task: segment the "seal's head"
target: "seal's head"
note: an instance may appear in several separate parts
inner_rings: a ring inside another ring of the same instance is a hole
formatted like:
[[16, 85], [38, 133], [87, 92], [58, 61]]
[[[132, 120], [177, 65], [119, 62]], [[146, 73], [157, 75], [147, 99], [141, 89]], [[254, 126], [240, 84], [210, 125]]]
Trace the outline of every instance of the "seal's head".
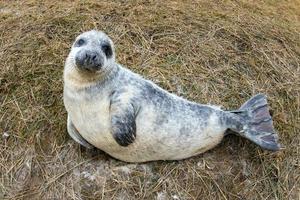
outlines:
[[70, 53], [66, 62], [73, 67], [75, 67], [79, 72], [86, 73], [101, 73], [107, 71], [110, 67], [110, 66], [114, 64], [115, 60], [114, 50], [113, 43], [109, 37], [104, 33], [100, 31], [93, 30], [91, 31], [85, 32], [79, 35], [76, 39], [73, 45]]

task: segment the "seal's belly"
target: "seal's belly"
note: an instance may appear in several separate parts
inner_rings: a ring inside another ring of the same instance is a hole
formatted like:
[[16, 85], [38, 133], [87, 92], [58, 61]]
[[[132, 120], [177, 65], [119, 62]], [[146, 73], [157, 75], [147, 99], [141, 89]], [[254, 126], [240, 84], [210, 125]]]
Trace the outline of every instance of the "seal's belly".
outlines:
[[[162, 116], [162, 110], [158, 111], [155, 107], [149, 105], [145, 106], [136, 118], [136, 138], [133, 143], [126, 147], [120, 146], [114, 139], [111, 132], [110, 113], [110, 104], [109, 97], [103, 97], [91, 100], [72, 100], [65, 98], [65, 104], [69, 115], [73, 123], [83, 138], [96, 147], [104, 151], [112, 156], [121, 160], [132, 162], [141, 162], [153, 160], [173, 160], [186, 158], [203, 152], [211, 148], [220, 142], [223, 137], [225, 129], [218, 124], [218, 119], [214, 114], [207, 116], [208, 118], [204, 119], [199, 116], [194, 116], [190, 113], [184, 113], [188, 115], [183, 116], [184, 112], [177, 116], [173, 113], [167, 113]], [[203, 119], [206, 123], [200, 123]]]

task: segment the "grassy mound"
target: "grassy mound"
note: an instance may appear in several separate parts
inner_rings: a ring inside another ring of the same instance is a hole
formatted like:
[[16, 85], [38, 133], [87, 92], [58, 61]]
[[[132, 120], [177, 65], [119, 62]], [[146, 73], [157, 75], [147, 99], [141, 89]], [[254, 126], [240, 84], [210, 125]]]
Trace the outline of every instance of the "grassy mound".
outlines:
[[[114, 1], [46, 1], [30, 0], [28, 1], [0, 1], [0, 58], [1, 62], [0, 79], [0, 133], [2, 137], [0, 152], [0, 199], [172, 199], [299, 199], [300, 177], [300, 66], [300, 1], [217, 1], [213, 2], [199, 1]], [[66, 133], [66, 114], [62, 99], [62, 74], [64, 62], [74, 38], [80, 33], [92, 29], [104, 30], [115, 42], [118, 61], [132, 70], [152, 80], [167, 90], [197, 102], [223, 105], [226, 109], [236, 109], [252, 95], [260, 92], [267, 94], [272, 110], [275, 126], [279, 133], [281, 142], [286, 148], [278, 153], [266, 152], [241, 137], [227, 136], [221, 145], [206, 153], [183, 161], [169, 162], [154, 162], [143, 164], [128, 164], [114, 159], [101, 152], [91, 152], [79, 147]]]

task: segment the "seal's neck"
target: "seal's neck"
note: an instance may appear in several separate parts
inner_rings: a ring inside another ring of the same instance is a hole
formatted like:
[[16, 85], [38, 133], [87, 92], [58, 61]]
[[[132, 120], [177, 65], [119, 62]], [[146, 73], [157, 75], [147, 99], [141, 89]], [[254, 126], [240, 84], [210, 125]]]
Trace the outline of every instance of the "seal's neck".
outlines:
[[103, 84], [108, 81], [110, 81], [114, 79], [120, 69], [120, 66], [116, 63], [112, 63], [103, 70], [100, 72], [95, 73], [85, 72], [76, 68], [76, 67], [66, 65], [64, 71], [64, 80], [65, 86], [74, 88], [79, 89], [83, 89], [91, 87], [95, 86], [93, 85]]

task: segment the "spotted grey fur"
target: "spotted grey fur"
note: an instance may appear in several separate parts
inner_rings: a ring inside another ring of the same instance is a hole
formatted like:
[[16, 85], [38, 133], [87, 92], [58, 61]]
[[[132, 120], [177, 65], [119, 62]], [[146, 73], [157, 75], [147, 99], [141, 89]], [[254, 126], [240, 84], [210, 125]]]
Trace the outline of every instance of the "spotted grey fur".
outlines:
[[[115, 158], [130, 162], [141, 162], [153, 160], [174, 160], [187, 158], [196, 155], [214, 147], [223, 139], [226, 129], [231, 129], [237, 132], [243, 132], [246, 126], [244, 115], [222, 110], [216, 106], [198, 104], [179, 97], [164, 90], [152, 82], [125, 68], [116, 62], [113, 43], [109, 37], [102, 32], [92, 30], [81, 34], [77, 38], [66, 61], [64, 72], [64, 102], [68, 115], [68, 131], [72, 138], [81, 144], [88, 147], [92, 145], [103, 150]], [[252, 136], [243, 134], [250, 140]], [[99, 64], [98, 60], [101, 60], [101, 65], [99, 70]], [[75, 61], [81, 59], [79, 63]], [[88, 63], [86, 68], [85, 63]]]

